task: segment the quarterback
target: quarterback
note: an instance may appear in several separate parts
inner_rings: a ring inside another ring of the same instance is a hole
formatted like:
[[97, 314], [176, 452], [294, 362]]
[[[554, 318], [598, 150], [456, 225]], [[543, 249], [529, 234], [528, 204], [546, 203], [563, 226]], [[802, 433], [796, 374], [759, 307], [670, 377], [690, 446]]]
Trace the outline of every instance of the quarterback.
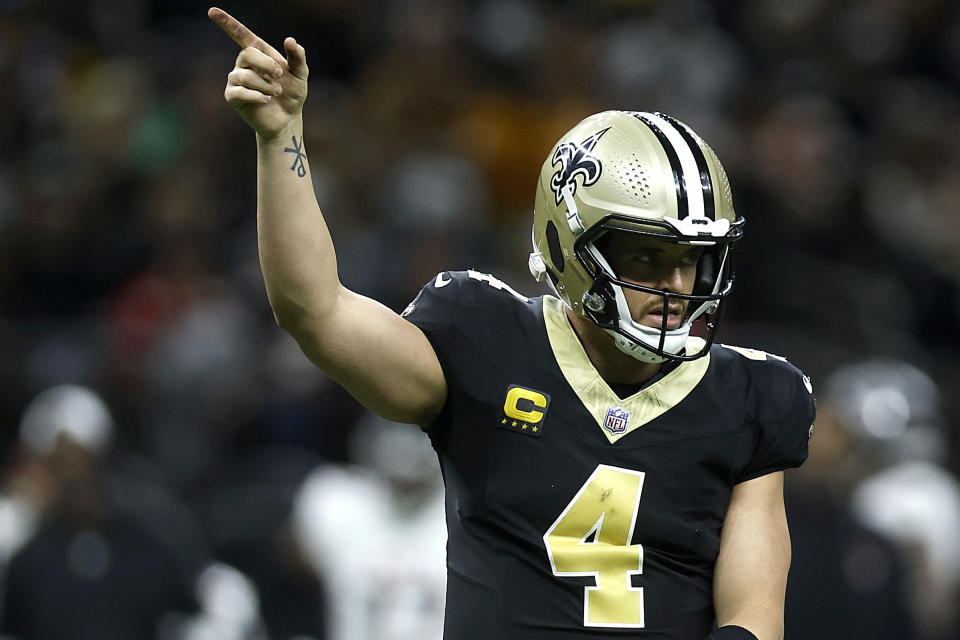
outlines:
[[560, 640], [618, 638], [653, 640], [777, 640], [783, 636], [783, 605], [791, 551], [783, 500], [783, 470], [804, 462], [815, 409], [809, 380], [779, 356], [713, 343], [720, 312], [734, 281], [733, 247], [743, 234], [744, 222], [735, 212], [725, 172], [711, 148], [685, 124], [658, 112], [608, 111], [584, 119], [558, 141], [543, 164], [536, 190], [529, 270], [553, 292], [531, 300], [489, 274], [467, 271], [436, 274], [401, 315], [341, 286], [334, 249], [312, 189], [301, 115], [309, 77], [305, 51], [292, 37], [284, 40], [282, 54], [219, 8], [208, 13], [241, 47], [223, 96], [258, 135], [258, 248], [269, 300], [279, 325], [294, 336], [307, 356], [370, 409], [393, 421], [418, 424], [427, 432], [440, 460], [446, 486], [447, 590], [444, 637], [453, 640]]

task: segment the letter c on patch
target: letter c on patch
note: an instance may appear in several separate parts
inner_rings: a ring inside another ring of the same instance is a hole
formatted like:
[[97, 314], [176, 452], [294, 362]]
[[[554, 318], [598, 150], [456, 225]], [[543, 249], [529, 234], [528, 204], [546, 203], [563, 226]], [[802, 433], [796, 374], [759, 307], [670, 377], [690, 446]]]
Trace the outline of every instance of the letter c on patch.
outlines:
[[542, 421], [549, 402], [548, 397], [539, 392], [519, 386], [511, 386], [508, 390], [503, 408], [505, 416], [531, 424], [535, 424]]

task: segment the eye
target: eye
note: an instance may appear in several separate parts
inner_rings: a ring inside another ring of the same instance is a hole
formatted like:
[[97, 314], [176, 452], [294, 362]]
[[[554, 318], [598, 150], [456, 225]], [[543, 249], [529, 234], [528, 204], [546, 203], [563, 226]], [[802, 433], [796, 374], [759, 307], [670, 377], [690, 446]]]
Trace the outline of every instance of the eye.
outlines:
[[652, 252], [639, 252], [635, 253], [632, 260], [639, 263], [644, 264], [652, 264], [656, 258]]
[[702, 253], [701, 251], [691, 251], [684, 254], [681, 259], [681, 263], [685, 266], [695, 266], [698, 262]]

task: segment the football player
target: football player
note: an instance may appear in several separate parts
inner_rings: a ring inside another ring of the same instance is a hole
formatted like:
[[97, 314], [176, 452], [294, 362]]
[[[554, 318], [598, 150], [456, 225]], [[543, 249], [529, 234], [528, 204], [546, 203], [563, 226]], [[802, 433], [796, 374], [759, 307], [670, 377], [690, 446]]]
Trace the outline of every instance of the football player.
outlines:
[[[208, 13], [242, 48], [223, 95], [258, 135], [258, 245], [268, 296], [279, 325], [293, 335], [307, 355], [367, 407], [389, 419], [423, 426], [439, 456], [447, 491], [448, 561], [445, 637], [457, 640], [487, 639], [533, 640], [625, 637], [664, 640], [774, 640], [782, 637], [784, 592], [791, 552], [782, 496], [783, 470], [804, 461], [815, 410], [809, 381], [784, 359], [761, 352], [712, 344], [722, 305], [733, 284], [732, 247], [744, 232], [722, 167], [711, 149], [687, 126], [661, 113], [611, 111], [588, 117], [560, 139], [543, 164], [536, 195], [530, 270], [556, 293], [530, 300], [492, 276], [472, 271], [439, 273], [401, 315], [341, 286], [332, 242], [313, 194], [303, 138], [302, 110], [308, 77], [305, 50], [289, 37], [280, 53], [219, 8]], [[690, 335], [694, 324], [703, 324], [703, 338]]]
[[350, 434], [351, 465], [323, 464], [306, 478], [295, 496], [291, 520], [293, 536], [324, 585], [328, 640], [442, 640], [446, 581], [444, 562], [446, 537], [443, 488], [436, 457], [422, 431], [411, 425], [397, 425], [369, 413]]
[[956, 638], [957, 612], [956, 603], [960, 594], [960, 548], [956, 540], [956, 532], [960, 527], [960, 482], [943, 464], [946, 450], [947, 423], [942, 412], [941, 390], [928, 373], [907, 362], [889, 358], [874, 358], [844, 366], [831, 373], [825, 382], [827, 424], [848, 442], [849, 466], [856, 467], [860, 479], [852, 490], [850, 504], [854, 514], [864, 525], [898, 545], [904, 553], [908, 566], [906, 575], [915, 621], [922, 638]]

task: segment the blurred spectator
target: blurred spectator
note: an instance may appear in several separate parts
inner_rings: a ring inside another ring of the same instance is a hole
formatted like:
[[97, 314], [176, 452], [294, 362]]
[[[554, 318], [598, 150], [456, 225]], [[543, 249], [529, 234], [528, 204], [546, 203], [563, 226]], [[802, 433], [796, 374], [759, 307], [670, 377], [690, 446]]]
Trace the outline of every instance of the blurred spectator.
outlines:
[[297, 496], [293, 518], [293, 531], [315, 570], [326, 584], [328, 640], [440, 640], [442, 636], [446, 585], [446, 536], [442, 479], [436, 457], [425, 434], [415, 426], [390, 423], [371, 414], [361, 424], [353, 436], [351, 450], [357, 466], [322, 466], [307, 478]]
[[34, 533], [11, 558], [5, 581], [5, 595], [0, 626], [5, 634], [23, 639], [88, 638], [101, 640], [157, 637], [163, 616], [175, 611], [190, 612], [195, 606], [182, 558], [150, 533], [149, 528], [137, 515], [121, 508], [111, 491], [107, 456], [115, 431], [113, 420], [101, 398], [87, 388], [65, 385], [46, 390], [35, 398], [25, 410], [20, 432], [26, 455], [32, 459], [13, 488], [27, 503], [37, 523]]

